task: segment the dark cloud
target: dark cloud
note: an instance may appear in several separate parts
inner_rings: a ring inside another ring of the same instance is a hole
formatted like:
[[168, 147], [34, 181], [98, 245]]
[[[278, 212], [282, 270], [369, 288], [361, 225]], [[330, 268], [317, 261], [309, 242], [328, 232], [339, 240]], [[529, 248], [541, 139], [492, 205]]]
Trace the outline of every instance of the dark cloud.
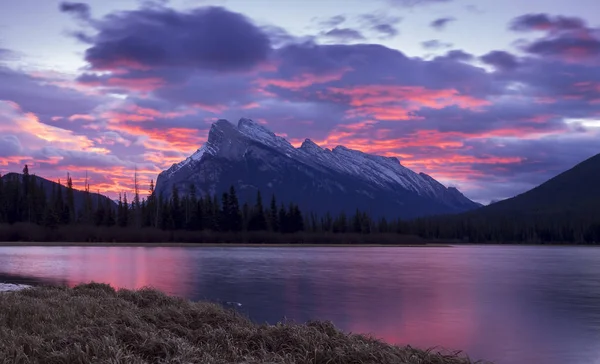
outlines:
[[[98, 64], [91, 61], [91, 70], [78, 78], [83, 84], [96, 85], [127, 95], [127, 101], [157, 113], [158, 117], [143, 122], [127, 120], [111, 126], [130, 140], [140, 136], [135, 145], [143, 151], [142, 145], [152, 146], [162, 139], [164, 152], [155, 156], [158, 161], [170, 156], [165, 151], [194, 149], [203, 139], [191, 139], [184, 147], [170, 148], [171, 140], [195, 130], [205, 132], [211, 120], [222, 117], [235, 120], [244, 115], [265, 122], [275, 131], [297, 140], [309, 137], [328, 145], [341, 144], [379, 154], [402, 155], [410, 168], [466, 184], [478, 199], [502, 198], [530, 187], [539, 177], [591, 152], [600, 134], [585, 126], [585, 119], [597, 117], [600, 74], [592, 63], [568, 62], [562, 57], [537, 57], [533, 47], [526, 53], [512, 53], [496, 50], [477, 58], [457, 48], [430, 59], [408, 56], [399, 51], [375, 44], [319, 44], [313, 41], [303, 41], [276, 27], [254, 27], [271, 42], [261, 59], [242, 73], [236, 67], [218, 68], [195, 64], [193, 57], [167, 43], [181, 44], [178, 35], [191, 33], [197, 26], [181, 19], [196, 13], [157, 9], [111, 14], [101, 21], [92, 48], [111, 49], [120, 54], [120, 40], [131, 36], [144, 42], [128, 43], [141, 47], [158, 44], [165, 53], [162, 57], [126, 57], [115, 72], [93, 73]], [[376, 13], [359, 18], [357, 30], [335, 26], [332, 34], [337, 41], [358, 40], [357, 35], [385, 34], [383, 24], [398, 24]], [[574, 149], [579, 139], [586, 147], [551, 166], [552, 159], [526, 147], [534, 141], [541, 150], [562, 139]], [[579, 34], [593, 34], [589, 28], [574, 30], [563, 24], [560, 31], [535, 33], [526, 46]], [[148, 20], [155, 28], [171, 32], [166, 35], [153, 31], [137, 33], [141, 20]], [[441, 40], [424, 41], [424, 47], [447, 47]], [[170, 128], [184, 128], [166, 139], [162, 131]], [[494, 66], [495, 72], [474, 61]], [[486, 184], [495, 188], [493, 192], [485, 191]], [[574, 119], [583, 120], [578, 127]], [[111, 57], [105, 64], [115, 63]], [[142, 89], [145, 95], [136, 95]]]
[[585, 22], [581, 19], [573, 17], [556, 16], [554, 17], [541, 13], [535, 14], [528, 14], [520, 16], [512, 20], [509, 26], [510, 29], [516, 31], [531, 31], [535, 30], [542, 31], [555, 31], [568, 30], [581, 29], [585, 27]]
[[509, 26], [511, 30], [523, 32], [526, 31], [540, 31], [545, 32], [544, 36], [529, 42], [525, 41], [521, 46], [524, 51], [537, 56], [556, 57], [570, 61], [584, 61], [592, 59], [598, 61], [596, 58], [600, 58], [600, 32], [596, 29], [588, 27], [585, 21], [579, 18], [559, 16], [552, 16], [541, 14], [527, 14], [516, 18], [512, 20]]
[[496, 69], [504, 71], [511, 70], [518, 66], [518, 62], [515, 56], [505, 51], [492, 51], [480, 57], [481, 60], [485, 63], [494, 66]]
[[433, 21], [430, 24], [431, 27], [437, 30], [443, 30], [450, 23], [456, 21], [456, 19], [452, 17], [443, 17], [445, 18], [440, 18]]
[[394, 37], [400, 33], [397, 27], [397, 24], [401, 23], [402, 17], [392, 16], [388, 14], [374, 13], [370, 13], [368, 14], [362, 14], [359, 18], [359, 22], [364, 26], [370, 31], [376, 34], [379, 38], [384, 39], [389, 39]]
[[365, 38], [360, 31], [354, 29], [348, 28], [335, 28], [328, 31], [322, 33], [323, 36], [345, 42], [349, 41], [364, 40]]
[[390, 24], [380, 24], [373, 26], [373, 30], [379, 33], [385, 38], [392, 38], [397, 35], [399, 34], [399, 30], [397, 28]]
[[394, 5], [405, 7], [411, 7], [422, 6], [438, 4], [450, 2], [454, 0], [387, 0]]
[[60, 11], [73, 14], [76, 17], [81, 20], [85, 20], [86, 21], [91, 19], [91, 11], [89, 5], [84, 3], [68, 2], [60, 2]]
[[450, 50], [452, 51], [448, 51], [444, 57], [445, 58], [449, 60], [456, 61], [469, 61], [474, 59], [473, 55], [468, 53], [461, 50]]
[[529, 53], [541, 56], [557, 56], [569, 59], [577, 59], [594, 58], [600, 56], [600, 38], [582, 39], [575, 36], [566, 35], [564, 36], [554, 38], [535, 41], [525, 46], [524, 49]]
[[218, 109], [219, 105], [228, 107], [233, 104], [243, 104], [250, 103], [261, 95], [256, 95], [255, 85], [253, 86], [251, 77], [245, 77], [234, 74], [224, 74], [220, 75], [213, 72], [200, 72], [175, 87], [162, 87], [155, 91], [155, 95], [162, 99], [167, 100], [176, 104], [195, 104]]
[[228, 11], [220, 7], [204, 7], [185, 12], [180, 12], [165, 8], [144, 8], [139, 10], [113, 13], [96, 23], [97, 33], [94, 37], [94, 45], [86, 50], [85, 57], [94, 70], [110, 70], [118, 68], [134, 68], [143, 69], [149, 67], [207, 69], [222, 71], [243, 70], [251, 69], [267, 59], [271, 49], [270, 39], [264, 32], [243, 15]]
[[51, 79], [39, 78], [5, 67], [0, 66], [0, 100], [4, 100], [11, 101], [17, 104], [26, 112], [33, 112], [43, 121], [48, 123], [53, 116], [69, 116], [73, 114], [81, 114], [89, 112], [103, 101], [101, 98], [87, 95], [70, 88], [56, 86], [52, 84]]
[[519, 67], [508, 73], [502, 73], [496, 78], [500, 82], [509, 82], [527, 85], [527, 91], [531, 94], [540, 99], [548, 113], [556, 113], [565, 117], [577, 117], [592, 116], [597, 109], [598, 95], [598, 87], [600, 87], [600, 75], [595, 64], [567, 63], [551, 58], [528, 57], [519, 59]]
[[323, 27], [329, 28], [334, 27], [336, 27], [340, 25], [346, 21], [346, 17], [343, 15], [337, 15], [330, 18], [323, 20], [319, 21], [319, 24]]
[[290, 78], [303, 73], [308, 73], [316, 75], [322, 75], [331, 73], [339, 70], [344, 67], [346, 60], [343, 59], [344, 55], [351, 56], [352, 50], [362, 47], [362, 45], [351, 46], [343, 45], [334, 45], [324, 46], [309, 42], [293, 44], [278, 50], [276, 54], [277, 59], [280, 64], [277, 74], [283, 79]]
[[421, 41], [421, 46], [426, 49], [431, 50], [436, 50], [440, 49], [449, 48], [453, 46], [451, 43], [446, 43], [439, 40], [430, 40], [422, 42]]
[[288, 31], [281, 27], [273, 25], [260, 25], [260, 30], [267, 35], [270, 40], [271, 44], [273, 48], [279, 48], [287, 44], [292, 43], [298, 41], [298, 37], [291, 34]]

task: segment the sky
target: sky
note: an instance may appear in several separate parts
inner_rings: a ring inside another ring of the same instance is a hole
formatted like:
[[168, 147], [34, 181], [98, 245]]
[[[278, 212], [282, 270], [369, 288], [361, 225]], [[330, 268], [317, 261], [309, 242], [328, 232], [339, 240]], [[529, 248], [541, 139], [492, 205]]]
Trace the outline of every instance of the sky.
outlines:
[[340, 145], [374, 154], [397, 157], [405, 167], [428, 174], [448, 186], [456, 187], [473, 200], [484, 203], [520, 194], [600, 152], [600, 2], [596, 0], [372, 0], [284, 0], [99, 0], [82, 3], [47, 0], [0, 1], [0, 173], [19, 171], [28, 163], [32, 173], [57, 181], [71, 175], [76, 187], [83, 188], [86, 175], [91, 189], [115, 197], [121, 192], [132, 193], [135, 170], [144, 190], [161, 171], [189, 156], [205, 142], [211, 123], [222, 118], [235, 122], [242, 117], [251, 117], [298, 146], [307, 138], [328, 149]]

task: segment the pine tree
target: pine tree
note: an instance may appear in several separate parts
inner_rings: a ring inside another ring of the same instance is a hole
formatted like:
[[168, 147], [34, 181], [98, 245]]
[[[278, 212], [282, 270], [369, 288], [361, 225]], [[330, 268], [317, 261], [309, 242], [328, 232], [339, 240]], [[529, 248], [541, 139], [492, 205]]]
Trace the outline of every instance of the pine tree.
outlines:
[[201, 218], [200, 204], [198, 203], [196, 187], [194, 184], [191, 184], [189, 189], [190, 191], [188, 198], [188, 202], [189, 214], [188, 222], [186, 228], [190, 230], [201, 230], [202, 223]]
[[56, 195], [55, 206], [54, 210], [55, 210], [59, 217], [59, 223], [64, 225], [69, 224], [70, 220], [70, 211], [68, 206], [69, 205], [65, 203], [62, 191], [64, 187], [61, 182], [59, 178]]
[[320, 229], [319, 228], [317, 221], [317, 217], [315, 213], [311, 213], [310, 215], [311, 225], [311, 230], [312, 232], [316, 232]]
[[99, 190], [97, 196], [96, 210], [94, 214], [94, 225], [99, 226], [103, 225], [104, 221], [105, 221], [107, 212], [104, 205], [101, 200], [101, 196], [99, 192]]
[[257, 193], [257, 198], [256, 203], [251, 213], [250, 218], [248, 225], [248, 231], [262, 231], [267, 230], [267, 221], [265, 215], [264, 209], [262, 203], [262, 198], [259, 190]]
[[242, 209], [243, 230], [246, 231], [250, 231], [250, 226], [251, 222], [252, 214], [250, 207], [248, 203], [244, 203]]
[[183, 216], [181, 208], [181, 203], [178, 189], [176, 185], [173, 185], [172, 190], [171, 200], [169, 206], [170, 215], [169, 218], [169, 227], [176, 230], [181, 228], [183, 224]]
[[290, 203], [286, 214], [285, 221], [286, 221], [285, 228], [285, 232], [292, 233], [304, 230], [304, 221], [301, 213], [298, 206]]
[[43, 224], [44, 226], [48, 228], [55, 229], [59, 224], [59, 217], [56, 211], [52, 205], [48, 205], [44, 213]]
[[121, 193], [119, 193], [119, 195], [117, 207], [117, 225], [122, 226], [123, 212], [123, 202]]
[[132, 217], [133, 221], [132, 225], [135, 227], [141, 227], [142, 223], [141, 208], [141, 203], [139, 191], [138, 176], [137, 169], [136, 165], [134, 175], [134, 198], [132, 204]]
[[32, 221], [37, 224], [41, 224], [43, 220], [46, 207], [48, 203], [48, 199], [41, 182], [37, 185], [33, 179], [32, 184], [31, 196], [32, 216], [33, 214]]
[[119, 226], [126, 227], [129, 225], [129, 221], [130, 209], [126, 193], [124, 193], [123, 196], [122, 215], [121, 225]]
[[273, 193], [270, 204], [269, 219], [269, 229], [272, 231], [280, 231], [280, 227], [279, 222], [280, 219], [277, 207], [276, 198], [275, 200], [275, 196]]
[[278, 221], [279, 231], [283, 233], [287, 233], [289, 232], [289, 228], [288, 217], [284, 206], [283, 203], [280, 207], [278, 214]]
[[68, 216], [68, 221], [64, 222], [67, 224], [75, 222], [76, 212], [75, 213], [74, 195], [73, 184], [72, 179], [68, 173], [67, 176], [67, 187], [66, 196], [67, 202]]
[[219, 221], [221, 217], [220, 214], [220, 210], [217, 197], [215, 196], [207, 196], [204, 200], [204, 216], [203, 225], [205, 229], [213, 231], [219, 231]]
[[346, 214], [342, 212], [338, 217], [333, 223], [333, 232], [336, 233], [344, 233], [348, 231], [347, 219]]
[[84, 203], [82, 217], [82, 222], [89, 225], [92, 221], [93, 209], [93, 202], [92, 195], [90, 191], [90, 186], [89, 184], [87, 172], [86, 173], [84, 184]]
[[379, 222], [378, 225], [377, 231], [381, 233], [388, 232], [389, 232], [389, 225], [387, 219], [384, 217], [382, 217]]
[[150, 181], [148, 195], [146, 201], [146, 209], [145, 226], [158, 227], [158, 203], [157, 199], [153, 180]]
[[32, 212], [33, 208], [32, 204], [33, 200], [31, 192], [32, 188], [31, 178], [30, 177], [28, 165], [26, 164], [23, 169], [23, 189], [24, 199], [26, 206], [24, 210], [26, 214], [26, 221], [32, 222]]
[[229, 220], [229, 219], [231, 215], [229, 208], [230, 210], [229, 194], [226, 192], [222, 194], [221, 202], [222, 208], [220, 212], [219, 225], [220, 229], [218, 230], [223, 231], [230, 231], [231, 229], [231, 224]]
[[228, 207], [230, 229], [235, 232], [241, 231], [243, 227], [243, 222], [241, 213], [239, 203], [235, 189], [232, 185], [229, 191], [229, 209]]
[[[116, 223], [116, 212], [113, 203], [108, 199], [106, 199], [105, 206], [105, 218], [103, 224], [104, 226], [111, 227], [115, 225]], [[120, 212], [120, 209], [116, 210]], [[122, 206], [122, 201], [121, 204]]]
[[205, 209], [206, 204], [204, 199], [205, 198], [201, 197], [196, 202], [195, 206], [194, 207], [194, 230], [203, 230], [207, 228], [206, 223], [206, 218], [205, 218], [208, 213]]
[[352, 218], [352, 232], [357, 233], [361, 233], [362, 229], [361, 212], [357, 209], [355, 213]]
[[4, 188], [4, 178], [3, 180], [1, 173], [0, 175], [0, 223], [6, 223], [6, 222], [5, 199], [6, 195]]

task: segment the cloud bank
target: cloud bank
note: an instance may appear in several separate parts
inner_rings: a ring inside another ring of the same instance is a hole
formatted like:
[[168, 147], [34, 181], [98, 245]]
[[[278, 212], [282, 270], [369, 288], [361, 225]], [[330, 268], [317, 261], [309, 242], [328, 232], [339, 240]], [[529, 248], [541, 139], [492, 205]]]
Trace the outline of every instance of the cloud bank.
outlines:
[[[19, 170], [24, 162], [34, 163], [41, 175], [59, 170], [82, 177], [86, 170], [97, 188], [114, 194], [132, 189], [131, 177], [136, 166], [143, 179], [155, 178], [156, 173], [189, 155], [203, 143], [211, 123], [218, 118], [236, 120], [241, 116], [255, 118], [298, 146], [306, 137], [330, 149], [340, 144], [371, 153], [398, 157], [403, 165], [463, 190], [467, 196], [482, 202], [509, 197], [532, 187], [599, 151], [600, 129], [594, 122], [600, 118], [600, 75], [597, 71], [599, 32], [580, 19], [529, 13], [517, 18], [507, 25], [516, 35], [533, 34], [513, 52], [501, 49], [477, 56], [456, 48], [430, 59], [406, 56], [403, 52], [380, 45], [361, 43], [361, 32], [344, 26], [345, 17], [327, 19], [329, 43], [295, 37], [279, 27], [259, 25], [245, 16], [220, 7], [205, 7], [184, 11], [158, 6], [111, 13], [100, 19], [91, 18], [91, 9], [80, 4], [64, 3], [60, 8], [86, 24], [81, 26], [87, 42], [84, 56], [88, 66], [75, 80], [63, 80], [0, 67], [0, 126], [0, 165], [5, 169]], [[370, 22], [366, 29], [377, 28], [383, 34], [398, 34], [383, 25], [399, 23], [395, 22]], [[437, 39], [422, 46], [439, 49], [453, 46]], [[404, 7], [409, 2], [395, 1]]]

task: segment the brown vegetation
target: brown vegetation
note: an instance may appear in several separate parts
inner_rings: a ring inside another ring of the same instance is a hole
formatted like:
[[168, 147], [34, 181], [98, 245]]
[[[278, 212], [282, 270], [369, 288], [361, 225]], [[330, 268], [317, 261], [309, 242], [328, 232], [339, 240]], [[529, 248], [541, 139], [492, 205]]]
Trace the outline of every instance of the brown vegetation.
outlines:
[[263, 231], [247, 232], [249, 231], [235, 232], [193, 231], [182, 230], [168, 231], [154, 228], [110, 227], [100, 227], [84, 225], [76, 225], [60, 226], [56, 228], [48, 228], [33, 224], [23, 223], [17, 223], [12, 225], [0, 224], [0, 242], [60, 242], [67, 243], [71, 242], [82, 243], [89, 242], [112, 243], [163, 243], [167, 242], [205, 244], [377, 244], [381, 245], [402, 244], [419, 245], [427, 242], [417, 236], [402, 235], [391, 233], [374, 233], [370, 234], [348, 233], [314, 232], [301, 232], [285, 234], [276, 232]]
[[342, 333], [329, 322], [310, 322], [306, 324], [282, 323], [275, 325], [257, 325], [235, 311], [226, 309], [212, 303], [195, 303], [180, 298], [170, 297], [156, 290], [144, 289], [138, 291], [122, 290], [116, 291], [108, 285], [91, 283], [73, 288], [59, 287], [42, 287], [9, 293], [0, 293], [0, 363], [263, 363], [327, 363], [331, 364], [374, 363], [467, 364], [470, 360], [454, 355], [444, 355], [408, 347], [393, 346], [365, 336]]

